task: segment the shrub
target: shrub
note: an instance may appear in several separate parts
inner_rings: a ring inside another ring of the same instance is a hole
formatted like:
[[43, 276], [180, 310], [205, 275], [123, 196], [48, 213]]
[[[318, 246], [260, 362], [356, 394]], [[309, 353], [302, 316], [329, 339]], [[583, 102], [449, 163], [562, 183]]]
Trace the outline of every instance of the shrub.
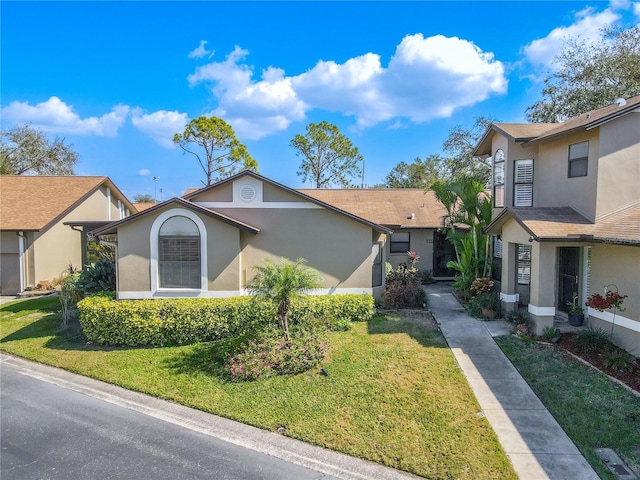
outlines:
[[[276, 313], [274, 303], [259, 301], [251, 297], [238, 297], [215, 299], [170, 299], [114, 301], [107, 296], [91, 296], [78, 303], [80, 323], [88, 340], [94, 344], [107, 345], [174, 345], [210, 341], [264, 330]], [[298, 299], [292, 303], [290, 316], [292, 325], [302, 324], [312, 318], [317, 318], [330, 328], [348, 321], [367, 321], [373, 316], [373, 297], [367, 294], [350, 295], [308, 296]]]
[[550, 340], [561, 335], [559, 329], [553, 326], [548, 326], [550, 327], [546, 327], [543, 331], [542, 337], [547, 340]]
[[77, 289], [88, 294], [104, 291], [115, 291], [116, 285], [116, 271], [114, 255], [114, 249], [110, 247], [100, 252], [100, 259], [96, 262], [85, 266], [80, 275], [76, 283]]
[[326, 353], [328, 346], [321, 332], [311, 332], [302, 330], [292, 335], [289, 340], [272, 336], [268, 336], [261, 341], [251, 340], [244, 345], [241, 352], [229, 358], [227, 362], [227, 367], [232, 380], [237, 381], [249, 381], [276, 375], [295, 374], [304, 372], [314, 367], [321, 362]]
[[407, 270], [400, 267], [387, 276], [384, 290], [381, 301], [383, 308], [402, 308], [421, 307], [427, 303], [426, 295], [422, 287], [422, 278], [419, 270], [411, 269]]
[[421, 280], [422, 278], [422, 284], [425, 285], [435, 283], [435, 280], [432, 275], [432, 271], [427, 269], [422, 269], [424, 270], [420, 270]]
[[490, 294], [495, 283], [491, 279], [484, 277], [476, 278], [472, 283], [470, 287], [471, 293], [474, 296], [478, 296]]
[[602, 329], [596, 328], [588, 328], [578, 332], [572, 337], [572, 341], [578, 349], [585, 353], [593, 352], [594, 353], [599, 353], [608, 351], [612, 349], [613, 345], [609, 339], [609, 337]]
[[502, 304], [498, 295], [497, 292], [490, 292], [479, 295], [470, 297], [465, 304], [467, 307], [471, 315], [480, 318], [490, 318], [483, 310], [494, 312], [491, 318], [502, 317]]
[[603, 362], [606, 367], [616, 372], [631, 370], [636, 366], [636, 358], [629, 353], [621, 349], [616, 349], [605, 352]]

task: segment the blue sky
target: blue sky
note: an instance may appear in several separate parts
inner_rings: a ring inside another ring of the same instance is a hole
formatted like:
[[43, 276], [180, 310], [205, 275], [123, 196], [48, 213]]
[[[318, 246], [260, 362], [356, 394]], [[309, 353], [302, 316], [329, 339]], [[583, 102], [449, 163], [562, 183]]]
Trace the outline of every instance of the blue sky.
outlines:
[[53, 136], [64, 137], [81, 156], [77, 173], [87, 175], [107, 175], [131, 198], [138, 193], [154, 193], [154, 180], [164, 199], [181, 194], [187, 187], [200, 186], [204, 176], [196, 160], [171, 144], [171, 138], [190, 119], [202, 115], [217, 115], [227, 120], [258, 163], [260, 173], [294, 188], [306, 186], [296, 174], [300, 163], [289, 141], [309, 123], [326, 120], [337, 125], [360, 150], [366, 161], [366, 184], [378, 184], [397, 163], [441, 152], [441, 144], [454, 125], [470, 126], [477, 115], [490, 115], [504, 122], [523, 122], [526, 107], [539, 99], [542, 80], [565, 37], [579, 35], [586, 40], [598, 41], [601, 27], [610, 23], [626, 29], [640, 22], [640, 2], [619, 0], [608, 2], [537, 1], [403, 2], [150, 2], [1, 2], [1, 85], [2, 129], [27, 122]]

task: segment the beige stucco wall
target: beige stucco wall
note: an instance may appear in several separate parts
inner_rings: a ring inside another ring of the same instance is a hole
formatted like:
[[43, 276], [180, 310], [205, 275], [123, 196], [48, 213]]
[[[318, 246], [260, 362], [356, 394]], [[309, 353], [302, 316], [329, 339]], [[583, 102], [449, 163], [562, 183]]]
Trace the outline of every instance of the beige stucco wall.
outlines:
[[[615, 343], [636, 356], [640, 356], [640, 247], [605, 245], [597, 244], [592, 247], [591, 266], [591, 293], [599, 293], [604, 294], [604, 285], [616, 284], [621, 295], [628, 295], [623, 304], [624, 312], [617, 312], [614, 327], [613, 339]], [[607, 332], [611, 332], [612, 322], [597, 318], [601, 316], [610, 321], [612, 312], [601, 313], [593, 310], [589, 317], [589, 325], [601, 328]]]
[[276, 260], [280, 257], [285, 257], [290, 259], [305, 258], [309, 266], [316, 269], [323, 278], [322, 287], [327, 288], [371, 288], [372, 240], [372, 228], [325, 209], [261, 209], [218, 209], [221, 213], [231, 216], [261, 229], [259, 235], [251, 236], [243, 232], [241, 236], [242, 250], [242, 278], [243, 284], [254, 276], [252, 266], [262, 264], [265, 258]]
[[[534, 160], [534, 206], [540, 207], [561, 206], [569, 205], [587, 217], [591, 221], [595, 221], [599, 147], [598, 128], [586, 132], [582, 132], [540, 145], [539, 150], [539, 159]], [[589, 141], [589, 150], [587, 176], [568, 178], [568, 163], [569, 145], [584, 141]]]
[[307, 200], [283, 190], [275, 187], [263, 181], [263, 202], [306, 202]]
[[640, 200], [640, 112], [634, 112], [600, 127], [600, 135], [598, 175], [597, 183], [598, 193], [596, 211], [596, 217], [600, 218], [606, 215]]
[[[118, 230], [118, 291], [151, 291], [150, 249], [152, 240], [150, 236], [152, 226], [157, 217], [167, 211], [174, 210], [172, 205], [142, 217], [135, 221], [122, 225]], [[203, 214], [195, 214], [203, 221], [206, 230], [207, 244], [207, 263], [208, 289], [212, 291], [238, 291], [240, 287], [240, 236], [237, 228]], [[176, 210], [177, 215], [181, 214]]]
[[[410, 251], [415, 251], [421, 257], [415, 267], [421, 270], [433, 270], [434, 229], [395, 229], [393, 233], [406, 232], [410, 232]], [[409, 266], [409, 262], [406, 252], [400, 253], [390, 253], [390, 242], [388, 242], [386, 247], [387, 259], [394, 269], [403, 263]]]
[[[74, 209], [58, 220], [49, 229], [34, 233], [33, 255], [35, 276], [30, 283], [36, 283], [42, 280], [51, 280], [59, 275], [71, 265], [75, 268], [82, 268], [82, 242], [81, 233], [64, 224], [64, 222], [94, 220], [106, 220], [107, 212], [107, 199], [105, 187], [100, 187]], [[111, 207], [113, 218], [118, 219], [118, 209], [115, 203], [119, 198], [112, 189], [111, 194]]]
[[233, 198], [233, 184], [229, 182], [225, 184], [208, 190], [189, 200], [196, 203], [199, 202], [232, 202]]

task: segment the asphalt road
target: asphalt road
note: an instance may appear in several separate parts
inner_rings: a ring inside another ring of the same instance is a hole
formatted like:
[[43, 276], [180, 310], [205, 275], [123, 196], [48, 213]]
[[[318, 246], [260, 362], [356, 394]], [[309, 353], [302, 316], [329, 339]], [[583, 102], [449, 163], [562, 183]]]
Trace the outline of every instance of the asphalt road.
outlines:
[[3, 364], [0, 376], [0, 476], [1, 480], [28, 479], [173, 479], [294, 479], [298, 480], [335, 478], [277, 458], [251, 450], [52, 384], [19, 373], [7, 364]]

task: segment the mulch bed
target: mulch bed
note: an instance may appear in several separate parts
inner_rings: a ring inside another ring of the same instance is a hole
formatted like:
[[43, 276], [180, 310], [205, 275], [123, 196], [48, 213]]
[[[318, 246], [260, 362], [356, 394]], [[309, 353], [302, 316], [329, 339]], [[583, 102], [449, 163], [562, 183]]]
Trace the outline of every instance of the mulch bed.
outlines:
[[556, 348], [569, 352], [578, 357], [584, 360], [601, 371], [617, 379], [636, 391], [640, 393], [640, 360], [636, 361], [636, 366], [632, 369], [628, 369], [623, 372], [611, 370], [604, 365], [604, 355], [600, 353], [585, 353], [578, 350], [571, 340], [573, 333], [564, 333], [555, 345]]

